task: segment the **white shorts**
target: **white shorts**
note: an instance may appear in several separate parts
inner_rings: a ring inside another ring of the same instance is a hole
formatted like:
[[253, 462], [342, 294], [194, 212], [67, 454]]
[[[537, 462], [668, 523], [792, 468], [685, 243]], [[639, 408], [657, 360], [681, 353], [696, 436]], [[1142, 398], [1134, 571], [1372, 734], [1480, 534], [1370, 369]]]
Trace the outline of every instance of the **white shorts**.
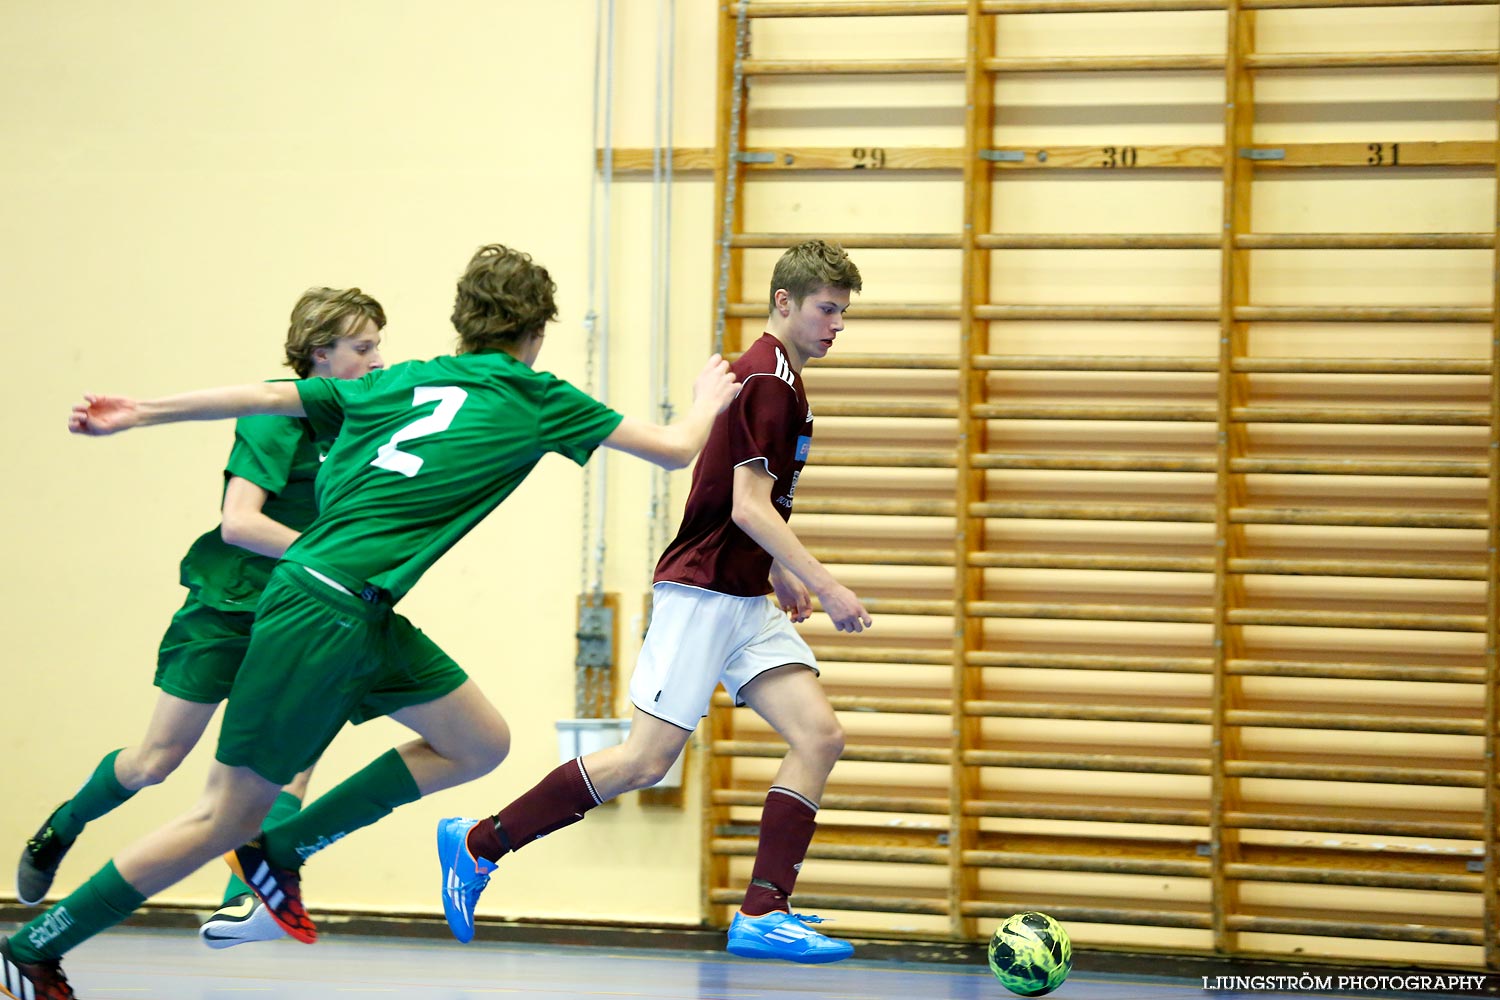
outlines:
[[654, 585], [652, 618], [630, 683], [630, 699], [637, 709], [691, 732], [707, 712], [714, 690], [721, 682], [736, 705], [744, 705], [739, 693], [746, 684], [765, 671], [788, 664], [802, 664], [818, 673], [814, 655], [784, 612], [764, 597], [732, 596], [663, 581]]

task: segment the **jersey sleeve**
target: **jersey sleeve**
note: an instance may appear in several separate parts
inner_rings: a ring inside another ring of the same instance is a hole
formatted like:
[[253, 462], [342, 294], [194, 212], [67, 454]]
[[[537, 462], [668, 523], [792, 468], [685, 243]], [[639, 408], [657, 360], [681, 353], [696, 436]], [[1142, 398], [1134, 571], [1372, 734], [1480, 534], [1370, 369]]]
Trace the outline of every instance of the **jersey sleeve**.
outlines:
[[339, 434], [350, 399], [369, 391], [391, 369], [377, 369], [360, 378], [351, 380], [327, 378], [303, 378], [296, 383], [306, 416], [312, 427], [315, 439], [322, 441], [331, 440]]
[[327, 440], [336, 436], [343, 422], [345, 404], [339, 380], [325, 378], [305, 378], [296, 383], [298, 392], [307, 418], [317, 440]]
[[799, 411], [796, 390], [776, 376], [760, 375], [746, 379], [738, 396], [726, 412], [730, 463], [734, 468], [759, 459], [765, 463], [767, 472], [774, 476], [792, 461], [796, 447], [796, 431], [806, 416]]
[[545, 450], [559, 453], [583, 466], [601, 442], [612, 433], [623, 419], [623, 415], [579, 390], [564, 380], [554, 378], [546, 384], [538, 414], [538, 440]]
[[225, 468], [226, 475], [243, 478], [273, 495], [281, 493], [288, 484], [297, 448], [303, 437], [302, 422], [290, 417], [273, 415], [255, 415], [238, 418], [235, 427], [235, 442]]

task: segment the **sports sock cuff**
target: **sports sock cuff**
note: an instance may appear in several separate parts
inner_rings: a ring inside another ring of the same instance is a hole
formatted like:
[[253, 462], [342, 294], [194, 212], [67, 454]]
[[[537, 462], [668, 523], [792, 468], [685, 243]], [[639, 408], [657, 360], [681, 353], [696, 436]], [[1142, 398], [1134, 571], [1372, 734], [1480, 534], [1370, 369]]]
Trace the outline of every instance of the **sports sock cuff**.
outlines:
[[119, 914], [122, 918], [132, 913], [144, 903], [147, 897], [137, 890], [125, 880], [111, 860], [104, 865], [91, 881], [102, 903]]
[[420, 789], [400, 753], [393, 748], [304, 808], [279, 823], [265, 826], [262, 841], [271, 864], [295, 871], [312, 855], [349, 834], [375, 823], [397, 808], [421, 798]]
[[125, 748], [118, 748], [105, 756], [102, 760], [98, 770], [103, 787], [107, 793], [116, 797], [122, 802], [134, 795], [135, 791], [124, 787], [119, 781], [116, 772], [116, 764], [118, 756], [122, 753]]
[[268, 829], [296, 815], [302, 809], [302, 801], [298, 796], [282, 791], [276, 798], [262, 823], [263, 828]]
[[406, 762], [397, 749], [390, 749], [370, 765], [388, 783], [390, 795], [388, 800], [393, 807], [417, 801], [423, 796]]
[[601, 803], [601, 798], [580, 758], [575, 758], [555, 767], [534, 786], [502, 809], [493, 817], [496, 839], [488, 842], [480, 841], [482, 834], [476, 834], [475, 845], [498, 850], [502, 845], [509, 850], [518, 850], [534, 840], [579, 821], [591, 810]]
[[819, 812], [819, 804], [792, 789], [782, 786], [772, 786], [768, 791], [768, 795], [775, 793], [779, 793], [791, 797], [805, 806], [814, 813]]
[[85, 783], [74, 796], [56, 810], [51, 819], [57, 834], [68, 842], [75, 840], [86, 824], [108, 813], [131, 798], [136, 792], [121, 785], [115, 773], [116, 760], [124, 747], [105, 754]]
[[584, 764], [583, 757], [580, 756], [574, 759], [581, 777], [589, 795], [591, 796], [595, 805], [602, 804], [602, 800], [594, 786]]

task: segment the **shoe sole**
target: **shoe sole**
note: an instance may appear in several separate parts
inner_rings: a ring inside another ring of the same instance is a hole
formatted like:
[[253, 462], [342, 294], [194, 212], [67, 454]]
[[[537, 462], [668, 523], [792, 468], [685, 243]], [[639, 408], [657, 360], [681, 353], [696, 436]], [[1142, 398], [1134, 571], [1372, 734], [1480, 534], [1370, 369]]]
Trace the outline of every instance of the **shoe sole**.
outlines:
[[852, 951], [844, 954], [810, 953], [796, 956], [779, 954], [769, 950], [762, 950], [752, 946], [730, 944], [725, 947], [728, 952], [739, 957], [758, 959], [770, 959], [811, 965], [830, 964], [852, 957]]
[[52, 880], [48, 879], [48, 884], [32, 899], [27, 899], [22, 887], [22, 872], [18, 865], [16, 884], [17, 901], [24, 906], [38, 906], [45, 898], [47, 893], [50, 889]]
[[262, 903], [257, 903], [246, 916], [237, 916], [226, 912], [224, 906], [199, 927], [199, 937], [208, 948], [223, 949], [246, 943], [275, 940], [288, 936]]
[[249, 876], [244, 870], [238, 859], [237, 851], [231, 850], [222, 857], [234, 874], [256, 894], [275, 923], [291, 938], [301, 943], [310, 944], [316, 943], [317, 933], [315, 926], [304, 929], [291, 926], [278, 917], [274, 909], [265, 903], [264, 899], [255, 888]]

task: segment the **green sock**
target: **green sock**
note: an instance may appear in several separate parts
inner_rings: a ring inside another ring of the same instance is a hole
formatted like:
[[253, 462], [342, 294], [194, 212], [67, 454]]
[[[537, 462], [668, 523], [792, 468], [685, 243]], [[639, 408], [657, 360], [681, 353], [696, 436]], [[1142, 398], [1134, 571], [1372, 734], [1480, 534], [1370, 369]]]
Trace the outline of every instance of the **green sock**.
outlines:
[[145, 901], [145, 897], [124, 880], [111, 860], [78, 889], [12, 934], [8, 941], [16, 961], [30, 963], [53, 960], [89, 938], [124, 920]]
[[263, 835], [263, 844], [268, 857], [275, 866], [297, 870], [307, 858], [350, 833], [374, 823], [399, 806], [419, 799], [421, 794], [410, 771], [398, 752], [392, 749], [285, 821], [273, 827], [268, 826]]
[[[295, 795], [282, 790], [277, 797], [263, 822], [263, 827], [271, 827], [297, 814], [301, 808], [302, 799]], [[231, 875], [227, 884], [221, 906], [240, 895], [250, 893], [251, 889], [237, 875]]]
[[122, 787], [115, 775], [115, 761], [122, 748], [106, 754], [82, 788], [68, 801], [57, 809], [50, 821], [54, 829], [61, 838], [70, 843], [81, 833], [87, 823], [108, 813], [131, 798], [136, 792]]

